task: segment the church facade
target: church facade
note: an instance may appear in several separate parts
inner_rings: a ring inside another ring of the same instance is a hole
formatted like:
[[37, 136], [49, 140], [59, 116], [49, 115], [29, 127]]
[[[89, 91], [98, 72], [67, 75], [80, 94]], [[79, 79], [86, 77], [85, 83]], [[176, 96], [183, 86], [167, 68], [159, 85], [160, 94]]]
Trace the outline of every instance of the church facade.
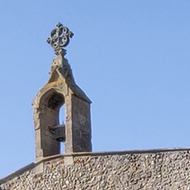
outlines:
[[[53, 59], [49, 78], [46, 84], [39, 90], [32, 103], [34, 111], [33, 115], [35, 136], [35, 163], [32, 163], [4, 178], [0, 180], [0, 190], [80, 190], [160, 190], [186, 190], [190, 189], [190, 149], [135, 150], [131, 151], [103, 152], [92, 152], [91, 135], [91, 118], [90, 109], [91, 101], [82, 89], [75, 82], [70, 65], [65, 57], [66, 50], [62, 48], [67, 46], [73, 34], [68, 28], [59, 23], [51, 33], [47, 41], [54, 49], [56, 55], [55, 59]], [[65, 104], [65, 120], [63, 124], [59, 124], [59, 116], [60, 108]], [[65, 154], [60, 152], [61, 143], [65, 143]]]

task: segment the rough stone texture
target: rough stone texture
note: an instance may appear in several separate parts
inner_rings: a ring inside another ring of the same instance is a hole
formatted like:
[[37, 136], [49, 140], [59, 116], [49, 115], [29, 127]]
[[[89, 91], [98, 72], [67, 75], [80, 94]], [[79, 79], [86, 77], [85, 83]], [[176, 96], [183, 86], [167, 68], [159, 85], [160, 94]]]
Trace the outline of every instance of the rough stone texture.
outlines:
[[[72, 133], [73, 145], [72, 143], [73, 152], [91, 152], [92, 148], [91, 143], [91, 130], [90, 111], [90, 104], [74, 95], [70, 98], [72, 98], [72, 128], [71, 126]], [[65, 145], [65, 149], [67, 150], [67, 145]]]
[[[134, 153], [116, 154], [110, 155], [109, 153], [102, 155], [94, 153], [88, 156], [82, 155], [74, 156], [74, 164], [67, 166], [64, 163], [64, 156], [52, 159], [48, 161], [44, 161], [44, 169], [42, 173], [36, 173], [35, 168], [24, 173], [0, 185], [1, 190], [59, 190], [63, 189], [68, 190], [98, 190], [96, 189], [105, 190], [107, 189], [112, 190], [136, 190], [140, 189], [145, 190], [186, 190], [190, 189], [190, 150], [184, 151], [176, 151], [144, 153]], [[2, 183], [1, 179], [0, 183]]]
[[90, 110], [90, 105], [91, 101], [81, 89], [77, 85], [72, 74], [72, 71], [68, 62], [63, 56], [62, 54], [58, 54], [56, 58], [52, 61], [50, 76], [48, 81], [39, 91], [35, 97], [32, 103], [34, 109], [33, 120], [34, 118], [35, 140], [35, 146], [36, 160], [37, 162], [41, 160], [45, 157], [56, 155], [60, 153], [60, 143], [55, 137], [55, 133], [51, 133], [60, 125], [59, 120], [59, 115], [60, 107], [65, 104], [65, 136], [61, 138], [65, 140], [65, 153], [82, 152], [89, 152], [92, 150], [91, 145], [91, 133]]

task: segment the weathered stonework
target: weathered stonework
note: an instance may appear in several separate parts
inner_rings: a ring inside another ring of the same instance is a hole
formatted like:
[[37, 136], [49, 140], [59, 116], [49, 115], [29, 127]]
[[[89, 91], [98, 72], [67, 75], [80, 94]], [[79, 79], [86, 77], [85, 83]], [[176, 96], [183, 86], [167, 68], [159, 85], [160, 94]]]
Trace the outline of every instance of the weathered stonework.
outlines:
[[[52, 62], [50, 76], [48, 82], [39, 91], [34, 99], [33, 103], [34, 112], [33, 116], [34, 120], [36, 157], [36, 162], [29, 165], [0, 180], [0, 190], [190, 190], [190, 149], [179, 149], [136, 151], [111, 152], [99, 153], [92, 153], [91, 138], [90, 99], [85, 94], [76, 84], [69, 63], [64, 57], [66, 51], [61, 47], [65, 47], [69, 42], [69, 38], [74, 35], [68, 28], [59, 23], [56, 28], [52, 31], [48, 42], [54, 49], [56, 57]], [[60, 126], [59, 119], [59, 113], [60, 107], [65, 103], [65, 124]], [[60, 155], [60, 142], [65, 140], [65, 154]]]
[[[53, 61], [51, 68], [50, 76], [48, 81], [39, 91], [34, 99], [32, 103], [34, 109], [34, 113], [33, 117], [34, 121], [35, 137], [36, 161], [40, 161], [45, 157], [55, 155], [60, 153], [60, 139], [65, 142], [65, 153], [82, 152], [89, 152], [92, 150], [91, 141], [91, 132], [90, 109], [90, 105], [91, 101], [85, 94], [77, 85], [72, 74], [72, 71], [68, 62], [64, 57], [64, 51], [62, 50]], [[59, 122], [59, 113], [60, 107], [65, 104], [65, 123], [62, 127]], [[56, 137], [57, 132], [62, 132], [62, 137]]]
[[[91, 128], [90, 109], [90, 105], [91, 101], [82, 90], [76, 83], [73, 76], [72, 71], [67, 59], [65, 59], [66, 51], [63, 47], [67, 46], [71, 37], [74, 35], [68, 28], [64, 26], [60, 23], [58, 23], [55, 29], [53, 29], [47, 41], [54, 49], [56, 56], [53, 60], [51, 65], [51, 69], [49, 78], [46, 84], [39, 90], [32, 103], [34, 109], [33, 120], [34, 118], [35, 140], [35, 149], [36, 161], [38, 162], [42, 160], [46, 157], [55, 155], [60, 154], [60, 142], [65, 142], [65, 153], [70, 154], [76, 152], [92, 152], [91, 137]], [[60, 109], [63, 104], [65, 104], [65, 119], [64, 124], [59, 124], [59, 113]], [[68, 164], [72, 164], [72, 158], [64, 160]]]
[[37, 164], [30, 170], [28, 170], [17, 176], [12, 178], [7, 181], [4, 179], [0, 180], [0, 186], [2, 190], [57, 190], [98, 190], [96, 189], [105, 190], [107, 189], [112, 190], [136, 190], [140, 189], [145, 190], [186, 190], [190, 189], [190, 150], [163, 150], [159, 151], [148, 151], [103, 153], [92, 153], [91, 155], [79, 154], [73, 154], [74, 160], [73, 164], [69, 165], [64, 165], [64, 156], [58, 156], [42, 162], [43, 164], [43, 168], [42, 173], [36, 173]]

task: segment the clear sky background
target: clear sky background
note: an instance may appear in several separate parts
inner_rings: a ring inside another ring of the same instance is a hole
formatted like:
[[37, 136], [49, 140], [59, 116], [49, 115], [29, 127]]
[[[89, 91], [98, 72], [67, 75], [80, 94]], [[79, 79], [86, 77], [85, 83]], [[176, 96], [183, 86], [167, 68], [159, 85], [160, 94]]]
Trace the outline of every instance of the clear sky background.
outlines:
[[132, 0], [98, 0], [94, 1], [80, 0], [71, 0], [67, 1], [59, 0], [50, 1], [44, 0], [33, 1], [13, 0], [8, 1], [0, 0], [0, 92], [0, 179], [30, 163], [35, 161], [33, 117], [31, 103], [37, 92], [48, 80], [51, 62], [55, 56], [52, 48], [46, 41], [55, 25], [60, 22], [67, 26], [74, 34], [68, 47], [66, 56], [72, 68], [74, 77], [78, 85], [83, 89], [93, 102], [91, 107], [93, 151], [108, 151], [142, 149], [190, 147], [190, 0]]

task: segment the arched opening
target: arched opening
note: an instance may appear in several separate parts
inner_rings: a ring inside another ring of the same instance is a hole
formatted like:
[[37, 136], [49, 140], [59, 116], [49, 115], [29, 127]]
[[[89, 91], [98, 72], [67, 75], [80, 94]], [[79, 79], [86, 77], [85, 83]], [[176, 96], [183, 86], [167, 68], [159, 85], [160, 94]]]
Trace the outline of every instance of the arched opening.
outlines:
[[60, 107], [59, 112], [59, 123], [60, 125], [65, 124], [65, 104], [64, 104]]
[[[52, 109], [57, 110], [58, 126], [64, 126], [65, 124], [65, 103], [63, 95], [56, 93], [54, 93], [50, 98], [48, 102], [48, 107]], [[63, 138], [58, 138], [60, 139], [56, 139], [59, 141], [60, 145], [60, 153], [66, 152], [65, 151], [65, 141], [64, 143]]]
[[40, 100], [40, 108], [41, 112], [39, 120], [40, 126], [39, 131], [40, 129], [40, 133], [39, 138], [41, 139], [39, 144], [40, 148], [43, 152], [43, 156], [46, 157], [46, 156], [50, 156], [62, 153], [64, 149], [63, 141], [65, 140], [65, 130], [63, 125], [65, 122], [65, 109], [64, 102], [65, 104], [64, 95], [60, 92], [58, 90], [58, 93], [55, 89], [51, 89], [44, 93], [44, 94]]
[[[59, 124], [61, 125], [65, 125], [66, 118], [65, 109], [65, 104], [64, 104], [60, 107], [59, 112]], [[65, 151], [65, 142], [62, 142], [61, 140], [60, 145], [60, 153], [64, 153]]]
[[59, 110], [62, 105], [63, 105], [65, 101], [64, 100], [64, 96], [60, 93], [59, 93], [55, 90], [53, 89], [51, 89], [45, 93], [42, 97], [40, 101], [40, 105], [44, 105], [53, 110]]
[[62, 104], [64, 103], [64, 99], [62, 95], [57, 93], [54, 93], [49, 99], [47, 105], [49, 108], [54, 109], [59, 109]]

